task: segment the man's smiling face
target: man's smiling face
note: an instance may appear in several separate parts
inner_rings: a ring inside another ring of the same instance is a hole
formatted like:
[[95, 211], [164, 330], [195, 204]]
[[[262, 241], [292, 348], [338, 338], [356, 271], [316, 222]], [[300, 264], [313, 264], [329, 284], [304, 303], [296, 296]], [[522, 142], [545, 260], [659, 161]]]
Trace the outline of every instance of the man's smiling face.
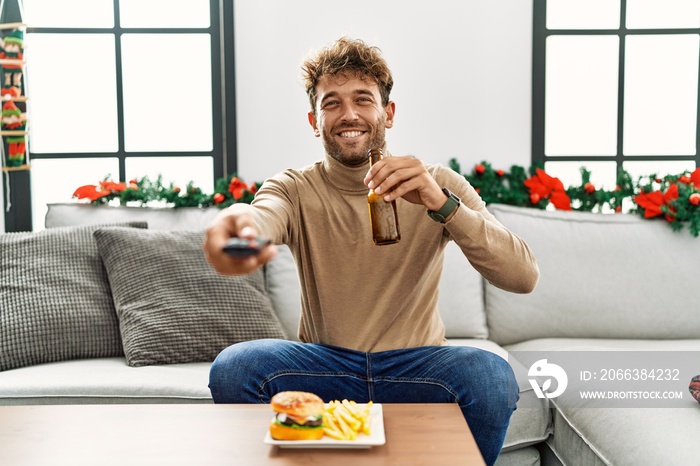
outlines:
[[352, 74], [332, 76], [323, 75], [316, 86], [317, 100], [315, 112], [309, 113], [309, 120], [317, 137], [322, 137], [325, 150], [331, 157], [348, 166], [356, 166], [366, 163], [369, 149], [384, 146], [385, 138], [385, 129], [393, 127], [394, 111], [394, 102], [389, 102], [386, 107], [382, 106], [379, 88], [371, 78]]

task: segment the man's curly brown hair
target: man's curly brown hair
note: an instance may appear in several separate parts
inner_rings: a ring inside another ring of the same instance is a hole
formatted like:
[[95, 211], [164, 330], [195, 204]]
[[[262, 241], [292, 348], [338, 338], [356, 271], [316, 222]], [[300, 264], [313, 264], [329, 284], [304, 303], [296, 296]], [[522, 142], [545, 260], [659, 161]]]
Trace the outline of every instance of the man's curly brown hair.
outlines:
[[315, 115], [317, 96], [316, 86], [323, 75], [338, 76], [352, 76], [357, 75], [362, 79], [369, 78], [376, 82], [379, 88], [383, 106], [388, 105], [390, 92], [393, 86], [393, 78], [386, 62], [382, 56], [379, 48], [365, 44], [362, 40], [343, 37], [330, 46], [322, 49], [313, 57], [309, 58], [303, 62], [302, 67], [303, 76], [312, 111]]

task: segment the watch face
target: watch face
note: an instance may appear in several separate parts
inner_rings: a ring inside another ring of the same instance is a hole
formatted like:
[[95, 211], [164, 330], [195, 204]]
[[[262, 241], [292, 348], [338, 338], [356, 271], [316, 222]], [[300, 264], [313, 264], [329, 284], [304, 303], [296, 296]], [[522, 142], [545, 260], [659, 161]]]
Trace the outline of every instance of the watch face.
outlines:
[[461, 199], [453, 193], [448, 189], [446, 188], [442, 188], [443, 192], [450, 198], [454, 199], [458, 204], [461, 202]]

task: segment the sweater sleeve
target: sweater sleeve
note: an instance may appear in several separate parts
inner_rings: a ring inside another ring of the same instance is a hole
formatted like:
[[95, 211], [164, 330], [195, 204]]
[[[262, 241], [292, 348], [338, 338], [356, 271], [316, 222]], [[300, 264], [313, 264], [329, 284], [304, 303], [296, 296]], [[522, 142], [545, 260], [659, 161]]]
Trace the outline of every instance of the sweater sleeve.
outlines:
[[469, 261], [480, 274], [493, 285], [510, 292], [521, 293], [529, 293], [534, 289], [539, 279], [539, 271], [535, 257], [526, 242], [503, 226], [486, 208], [485, 204], [474, 189], [463, 176], [442, 166], [436, 166], [434, 176], [440, 185], [446, 187], [456, 194], [462, 201], [457, 211], [444, 226], [448, 234], [458, 245]]
[[289, 244], [294, 233], [294, 227], [297, 209], [296, 204], [298, 198], [294, 177], [289, 173], [283, 172], [265, 181], [256, 195], [248, 211], [254, 217], [259, 230], [262, 235], [270, 239], [276, 244]]

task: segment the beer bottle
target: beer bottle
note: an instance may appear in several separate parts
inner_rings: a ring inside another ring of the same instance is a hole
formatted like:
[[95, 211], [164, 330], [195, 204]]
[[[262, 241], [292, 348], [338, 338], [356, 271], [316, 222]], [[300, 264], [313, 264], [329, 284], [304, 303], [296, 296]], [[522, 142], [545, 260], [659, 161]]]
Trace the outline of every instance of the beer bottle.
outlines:
[[[368, 204], [373, 240], [376, 245], [385, 245], [397, 243], [400, 239], [399, 224], [396, 203], [395, 201], [388, 202], [384, 201], [383, 196], [376, 195], [373, 189], [370, 189], [368, 196]], [[368, 154], [371, 166], [383, 158], [383, 152], [381, 148], [371, 149]]]

